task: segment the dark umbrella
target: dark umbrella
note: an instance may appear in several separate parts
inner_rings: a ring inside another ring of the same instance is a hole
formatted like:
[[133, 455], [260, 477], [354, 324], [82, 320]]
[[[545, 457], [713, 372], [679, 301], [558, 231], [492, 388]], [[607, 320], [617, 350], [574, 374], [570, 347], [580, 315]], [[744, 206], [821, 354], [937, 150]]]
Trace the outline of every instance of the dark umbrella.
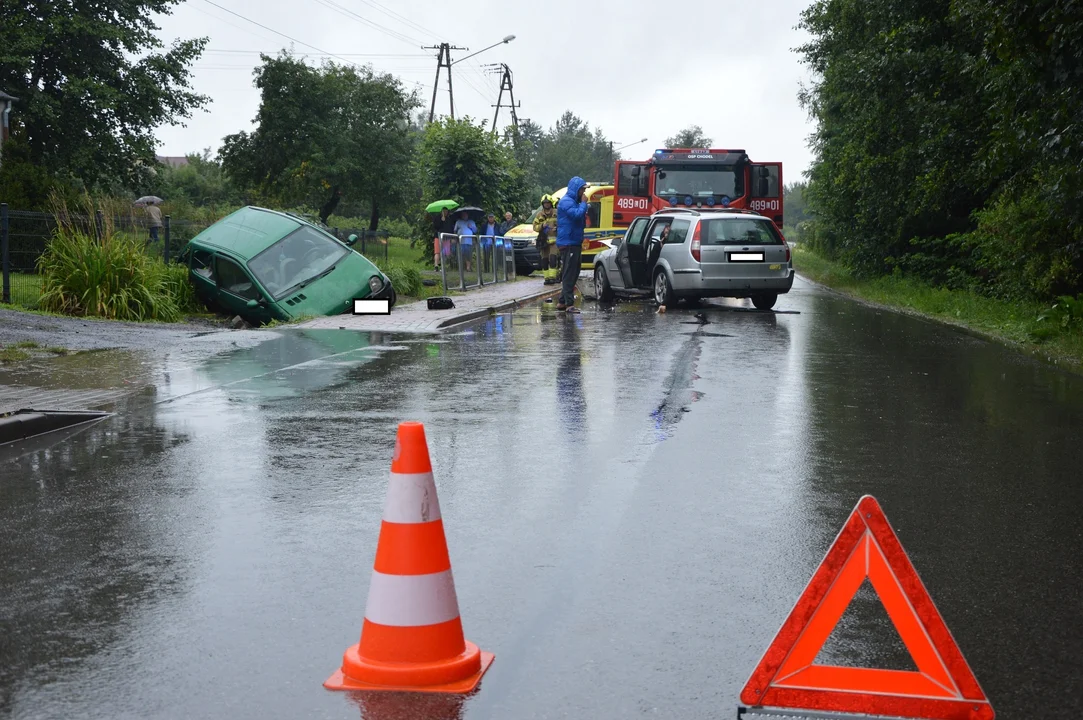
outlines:
[[466, 212], [472, 215], [477, 215], [484, 217], [487, 213], [479, 207], [471, 206], [466, 206], [457, 208], [453, 212], [453, 214], [458, 214], [464, 212]]

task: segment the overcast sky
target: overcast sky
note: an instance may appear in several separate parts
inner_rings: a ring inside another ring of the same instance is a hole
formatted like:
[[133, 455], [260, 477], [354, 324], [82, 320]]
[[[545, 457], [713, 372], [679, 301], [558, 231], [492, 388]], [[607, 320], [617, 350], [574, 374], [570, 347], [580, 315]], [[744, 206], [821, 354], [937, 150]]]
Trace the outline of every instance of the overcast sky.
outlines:
[[[261, 51], [272, 54], [292, 43], [277, 32], [294, 38], [293, 51], [319, 63], [320, 51], [399, 76], [409, 88], [418, 88], [427, 109], [431, 101], [437, 54], [419, 46], [448, 42], [470, 50], [452, 52], [453, 62], [513, 34], [517, 38], [453, 66], [455, 115], [492, 120], [500, 79], [483, 66], [505, 62], [513, 71], [518, 114], [548, 128], [567, 109], [599, 128], [620, 147], [647, 137], [647, 142], [623, 150], [624, 158], [645, 158], [670, 135], [691, 124], [701, 125], [716, 147], [745, 149], [756, 161], [783, 161], [786, 182], [798, 181], [812, 159], [806, 142], [814, 126], [797, 103], [798, 86], [810, 76], [794, 50], [807, 36], [794, 28], [809, 0], [734, 1], [693, 5], [653, 0], [595, 3], [561, 0], [544, 3], [485, 0], [434, 1], [430, 0], [187, 0], [158, 22], [163, 40], [209, 36], [208, 51], [193, 67], [195, 88], [213, 99], [206, 111], [197, 111], [184, 127], [161, 127], [159, 155], [182, 155], [208, 147], [216, 152], [224, 135], [250, 129], [260, 101], [251, 76]], [[446, 73], [442, 73], [436, 113], [449, 113]], [[501, 111], [501, 126], [511, 120], [506, 108]], [[236, 15], [261, 23], [266, 30]]]

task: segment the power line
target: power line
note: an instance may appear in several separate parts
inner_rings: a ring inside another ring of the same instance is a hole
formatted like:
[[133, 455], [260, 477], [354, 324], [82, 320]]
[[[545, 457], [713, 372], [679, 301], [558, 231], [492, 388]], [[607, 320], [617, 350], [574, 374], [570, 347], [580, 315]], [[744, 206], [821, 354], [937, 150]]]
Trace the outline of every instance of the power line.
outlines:
[[415, 46], [421, 42], [404, 34], [381, 25], [370, 20], [330, 0], [315, 0], [320, 4], [330, 8], [345, 16], [349, 17], [396, 40]]
[[240, 25], [236, 24], [211, 13], [194, 5], [190, 5], [193, 9], [219, 22], [239, 30], [253, 36], [272, 42], [276, 42], [267, 36], [259, 33], [256, 33], [249, 28], [245, 28]]
[[[423, 53], [349, 53], [341, 52], [336, 54], [345, 57], [368, 57], [396, 59], [430, 58], [430, 55]], [[206, 49], [203, 54], [223, 54], [246, 55], [255, 55], [266, 54], [266, 51], [258, 50], [218, 49]], [[314, 55], [324, 55], [324, 53], [315, 53]]]
[[431, 38], [437, 38], [438, 34], [397, 13], [382, 5], [374, 0], [360, 0], [360, 2], [375, 8], [392, 18], [397, 20]]
[[220, 5], [210, 0], [203, 1], [217, 8], [266, 30], [286, 38], [296, 43], [300, 44], [339, 60], [345, 63], [356, 67], [356, 64], [338, 56], [327, 52], [317, 47], [291, 37], [244, 16]]

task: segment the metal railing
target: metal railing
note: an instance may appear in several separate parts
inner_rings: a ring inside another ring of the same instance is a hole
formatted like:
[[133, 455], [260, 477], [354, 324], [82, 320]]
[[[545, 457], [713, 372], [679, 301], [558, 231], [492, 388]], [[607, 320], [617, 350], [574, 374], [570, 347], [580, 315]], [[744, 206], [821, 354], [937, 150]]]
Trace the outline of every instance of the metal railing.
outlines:
[[[57, 230], [57, 218], [53, 213], [13, 210], [5, 203], [0, 203], [0, 273], [2, 280], [0, 287], [0, 302], [32, 308], [36, 308], [42, 287], [37, 263]], [[190, 239], [209, 226], [212, 222], [176, 220], [167, 215], [163, 217], [163, 226], [158, 230], [158, 240], [152, 240], [145, 219], [130, 215], [105, 216], [99, 211], [92, 215], [69, 213], [63, 219], [100, 240], [109, 228], [114, 232], [142, 238], [148, 254], [159, 255], [167, 263], [176, 257]]]
[[443, 232], [440, 236], [440, 263], [442, 283], [445, 289], [466, 289], [513, 280], [515, 275], [514, 252], [511, 240], [498, 236], [461, 236]]

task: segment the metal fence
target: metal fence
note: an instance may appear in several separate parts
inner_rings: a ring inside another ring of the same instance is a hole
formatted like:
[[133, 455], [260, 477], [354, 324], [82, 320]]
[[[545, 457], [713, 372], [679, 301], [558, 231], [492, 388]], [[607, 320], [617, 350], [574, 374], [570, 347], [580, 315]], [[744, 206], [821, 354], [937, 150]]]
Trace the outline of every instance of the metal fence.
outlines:
[[514, 252], [511, 240], [503, 237], [485, 236], [461, 236], [442, 232], [440, 236], [441, 251], [440, 264], [442, 282], [445, 289], [465, 289], [514, 280], [515, 274]]
[[[49, 242], [54, 236], [58, 224], [56, 216], [52, 213], [12, 210], [5, 204], [0, 204], [0, 271], [2, 275], [0, 302], [35, 308], [42, 289], [38, 264]], [[169, 215], [163, 218], [164, 227], [159, 229], [158, 238], [153, 240], [145, 219], [132, 216], [104, 216], [100, 211], [92, 215], [72, 213], [64, 217], [65, 222], [99, 238], [110, 231], [138, 236], [145, 239], [147, 253], [161, 256], [166, 262], [176, 258], [189, 240], [211, 224], [192, 221], [175, 221]]]
[[331, 232], [341, 241], [345, 243], [351, 235], [356, 235], [359, 241], [352, 247], [370, 260], [376, 259], [381, 255], [384, 262], [388, 262], [389, 254], [389, 239], [390, 235], [388, 231], [376, 231], [357, 229], [348, 229], [332, 228]]
[[[38, 263], [57, 227], [57, 217], [51, 213], [11, 210], [7, 204], [0, 204], [0, 271], [2, 275], [0, 302], [36, 309], [42, 289]], [[213, 223], [174, 219], [167, 215], [163, 217], [164, 226], [158, 231], [158, 239], [154, 240], [144, 218], [129, 215], [107, 217], [99, 212], [94, 215], [69, 214], [64, 220], [99, 238], [109, 231], [125, 233], [144, 239], [148, 254], [162, 257], [165, 262], [177, 259], [189, 241]], [[359, 239], [353, 248], [370, 259], [382, 258], [386, 264], [389, 257], [389, 234], [385, 231], [371, 231], [359, 229], [333, 229], [333, 233], [344, 242], [353, 234]]]

